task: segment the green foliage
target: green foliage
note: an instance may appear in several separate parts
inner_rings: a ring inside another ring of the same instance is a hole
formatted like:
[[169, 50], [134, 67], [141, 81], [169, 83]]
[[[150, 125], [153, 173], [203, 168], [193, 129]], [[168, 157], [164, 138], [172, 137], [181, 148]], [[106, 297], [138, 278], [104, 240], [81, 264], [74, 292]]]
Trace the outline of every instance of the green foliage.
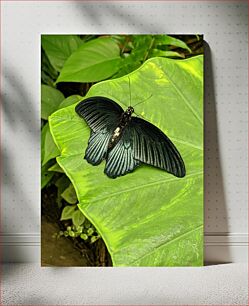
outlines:
[[[203, 57], [199, 56], [184, 60], [175, 60], [163, 58], [154, 58], [149, 60], [140, 68], [129, 75], [131, 85], [132, 105], [154, 94], [151, 98], [136, 107], [135, 111], [157, 126], [169, 136], [178, 148], [185, 162], [187, 173], [186, 177], [179, 179], [161, 170], [144, 165], [128, 175], [112, 180], [103, 174], [104, 163], [95, 168], [82, 158], [87, 145], [90, 131], [84, 120], [78, 117], [74, 109], [75, 105], [64, 108], [52, 114], [49, 119], [51, 132], [56, 143], [61, 152], [61, 156], [57, 157], [57, 161], [74, 185], [79, 202], [79, 208], [92, 223], [103, 238], [112, 257], [113, 265], [118, 266], [176, 266], [202, 265], [203, 259], [203, 140], [203, 83], [202, 79], [203, 69]], [[93, 85], [86, 96], [102, 95], [113, 99], [124, 108], [129, 104], [129, 84], [127, 76]]]
[[55, 164], [48, 169], [48, 171], [59, 172], [60, 173], [64, 173], [63, 169], [59, 166], [57, 162]]
[[41, 85], [41, 118], [47, 120], [49, 115], [51, 115], [54, 111], [58, 110], [58, 108], [60, 104], [64, 99], [64, 95], [58, 90], [54, 88], [47, 85]]
[[[202, 232], [202, 196], [201, 191], [202, 171], [202, 145], [199, 141], [201, 130], [198, 126], [202, 124], [201, 95], [200, 85], [202, 69], [200, 57], [190, 61], [168, 62], [166, 71], [163, 62], [149, 61], [140, 69], [130, 75], [131, 80], [132, 102], [136, 103], [153, 94], [153, 98], [135, 108], [137, 112], [166, 132], [176, 144], [187, 163], [187, 177], [179, 181], [165, 173], [147, 166], [137, 169], [134, 174], [111, 181], [103, 173], [103, 164], [94, 168], [82, 159], [89, 135], [89, 127], [75, 114], [74, 105], [83, 99], [82, 92], [86, 93], [93, 82], [125, 76], [123, 78], [94, 85], [86, 96], [102, 95], [112, 98], [124, 107], [129, 104], [129, 88], [126, 75], [138, 68], [148, 59], [159, 56], [180, 59], [198, 54], [202, 47], [202, 36], [191, 37], [160, 35], [111, 35], [107, 36], [89, 35], [42, 35], [41, 78], [42, 85], [41, 92], [42, 133], [41, 162], [41, 189], [53, 184], [57, 187], [57, 205], [63, 208], [61, 218], [70, 224], [65, 231], [61, 231], [60, 235], [80, 238], [93, 244], [102, 234], [115, 265], [180, 265], [201, 264]], [[74, 86], [70, 82], [85, 83], [80, 91], [65, 91], [63, 86]], [[51, 125], [57, 146], [53, 141], [47, 120], [51, 113]], [[59, 153], [59, 148], [62, 155], [57, 158], [59, 165], [55, 159]], [[188, 202], [190, 192], [192, 196], [192, 203]], [[172, 220], [180, 226], [175, 229]], [[195, 255], [191, 259], [195, 242]], [[176, 254], [176, 250], [181, 250], [180, 254]], [[190, 45], [195, 47], [191, 52]], [[76, 205], [79, 199], [79, 209]], [[189, 262], [183, 262], [187, 257]], [[156, 84], [159, 78], [161, 83]], [[98, 228], [98, 233], [93, 224]], [[85, 217], [90, 219], [91, 223]]]
[[49, 60], [46, 54], [42, 48], [41, 53], [41, 82], [42, 84], [46, 84], [52, 87], [54, 86], [53, 84], [55, 80], [56, 80], [58, 76], [58, 72], [54, 69]]
[[84, 42], [76, 35], [42, 35], [41, 38], [42, 47], [45, 51], [51, 63], [55, 70], [60, 71], [64, 65], [65, 62], [71, 54], [79, 48]]
[[166, 35], [156, 35], [154, 36], [155, 40], [155, 45], [158, 49], [160, 45], [162, 47], [160, 48], [165, 48], [166, 51], [168, 49], [163, 46], [174, 46], [179, 47], [186, 50], [190, 53], [192, 52], [190, 48], [188, 47], [186, 43], [180, 40], [170, 36]]
[[72, 219], [76, 207], [74, 206], [68, 206], [64, 207], [64, 208], [61, 215], [61, 220], [65, 220]]
[[[77, 228], [83, 224], [85, 220], [85, 218], [83, 214], [80, 210], [76, 210], [73, 215], [72, 217], [72, 221], [73, 223]], [[93, 235], [94, 230], [92, 233]]]
[[170, 47], [175, 46], [188, 51], [186, 52], [191, 53], [190, 49], [185, 42], [167, 35], [129, 35], [124, 37], [117, 36], [115, 37], [120, 44], [121, 50], [122, 55], [124, 59], [121, 67], [115, 77], [119, 77], [124, 75], [136, 69], [142, 65], [147, 59], [158, 56], [165, 57], [181, 58], [185, 58], [185, 53], [181, 52], [181, 53], [174, 51], [170, 51]]
[[62, 231], [58, 234], [61, 236], [65, 236], [65, 237], [69, 236], [73, 238], [79, 237], [85, 241], [90, 242], [88, 243], [93, 243], [99, 239], [100, 237], [94, 226], [87, 220], [86, 219], [82, 213], [77, 207], [76, 205], [71, 205], [73, 206], [68, 206], [64, 207], [63, 212], [62, 210], [61, 220], [70, 220], [72, 221], [72, 225], [67, 227], [66, 231]]
[[58, 109], [60, 109], [71, 105], [76, 103], [77, 102], [81, 101], [83, 98], [82, 96], [78, 95], [73, 95], [71, 96], [70, 96], [62, 101], [59, 106]]
[[95, 82], [109, 78], [117, 72], [120, 66], [121, 62], [120, 51], [118, 46], [116, 42], [109, 37], [101, 37], [90, 41], [84, 44], [80, 47], [69, 57], [61, 71], [57, 82]]
[[[166, 35], [119, 35], [99, 37], [82, 44], [82, 39], [79, 45], [74, 41], [74, 50], [71, 46], [70, 42], [73, 38], [78, 41], [80, 39], [73, 36], [63, 35], [46, 36], [42, 36], [43, 46], [52, 62], [59, 62], [61, 65], [53, 65], [60, 73], [57, 82], [97, 82], [112, 77], [120, 77], [136, 69], [149, 58], [157, 56], [168, 57], [177, 57], [184, 58], [186, 53], [169, 50], [173, 46], [178, 47], [183, 50], [191, 53], [190, 49], [185, 42], [170, 36]], [[64, 60], [61, 62], [61, 57]], [[60, 55], [62, 51], [63, 56]]]
[[[61, 177], [60, 175], [60, 178], [56, 180], [55, 185], [57, 188], [57, 203], [60, 208], [62, 205], [62, 194], [66, 188], [70, 185], [70, 181], [66, 175], [62, 175]], [[64, 171], [63, 172], [64, 174]]]
[[50, 182], [53, 177], [54, 173], [49, 171], [48, 170], [51, 165], [52, 164], [49, 163], [45, 164], [45, 165], [41, 167], [41, 189], [42, 189]]
[[177, 52], [171, 51], [164, 51], [157, 49], [152, 50], [152, 53], [151, 53], [153, 57], [160, 57], [158, 56], [165, 57], [173, 57], [184, 58], [184, 55], [181, 54]]
[[50, 160], [54, 158], [59, 155], [60, 152], [59, 151], [57, 147], [54, 143], [53, 139], [51, 135], [48, 123], [47, 123], [43, 126], [41, 134], [41, 156], [42, 166], [44, 165]]
[[61, 195], [63, 199], [64, 198], [65, 199], [67, 203], [72, 204], [76, 204], [77, 202], [77, 198], [74, 188], [72, 184], [70, 184], [63, 192]]

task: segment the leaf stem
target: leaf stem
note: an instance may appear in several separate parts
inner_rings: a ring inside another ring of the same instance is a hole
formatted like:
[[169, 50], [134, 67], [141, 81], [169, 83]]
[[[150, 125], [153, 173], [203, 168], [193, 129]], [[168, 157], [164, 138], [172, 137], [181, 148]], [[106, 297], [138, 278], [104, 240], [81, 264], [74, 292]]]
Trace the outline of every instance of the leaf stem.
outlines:
[[147, 51], [143, 60], [144, 63], [148, 57], [150, 51], [154, 43], [155, 39], [154, 35], [151, 41], [150, 45]]

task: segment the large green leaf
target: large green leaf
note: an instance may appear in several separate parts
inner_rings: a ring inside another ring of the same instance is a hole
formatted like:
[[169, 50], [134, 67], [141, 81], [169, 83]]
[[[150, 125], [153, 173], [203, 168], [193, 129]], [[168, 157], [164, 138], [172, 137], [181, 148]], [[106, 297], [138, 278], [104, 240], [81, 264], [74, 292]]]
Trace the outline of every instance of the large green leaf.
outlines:
[[41, 158], [42, 166], [44, 165], [50, 160], [54, 158], [59, 155], [60, 152], [55, 144], [53, 139], [51, 135], [48, 123], [46, 123], [42, 129], [41, 138]]
[[53, 67], [58, 71], [60, 71], [68, 57], [75, 51], [84, 43], [77, 35], [42, 35], [41, 38], [41, 42], [42, 46], [46, 53]]
[[[154, 94], [152, 97], [135, 107], [135, 112], [141, 115], [164, 131], [176, 145], [185, 162], [187, 175], [183, 178], [177, 178], [164, 171], [145, 165], [138, 168], [132, 173], [116, 179], [110, 179], [103, 172], [105, 163], [95, 167], [87, 163], [83, 158], [89, 137], [90, 131], [84, 120], [76, 115], [73, 105], [55, 112], [49, 119], [51, 131], [55, 141], [61, 152], [61, 156], [57, 157], [57, 161], [71, 180], [75, 188], [79, 202], [79, 207], [84, 214], [94, 225], [103, 238], [111, 255], [114, 266], [179, 266], [202, 265], [203, 261], [203, 57], [199, 56], [184, 60], [176, 60], [164, 58], [154, 58], [147, 61], [140, 68], [129, 75], [131, 86], [132, 106]], [[111, 98], [125, 108], [130, 103], [129, 99], [130, 95], [128, 77], [124, 77], [99, 83], [90, 88], [88, 96], [102, 95]]]
[[118, 71], [120, 63], [121, 63], [120, 50], [117, 43], [113, 39], [109, 37], [101, 37], [90, 41], [84, 44], [80, 47], [69, 57], [64, 66], [56, 82], [95, 82], [106, 79], [111, 76]]

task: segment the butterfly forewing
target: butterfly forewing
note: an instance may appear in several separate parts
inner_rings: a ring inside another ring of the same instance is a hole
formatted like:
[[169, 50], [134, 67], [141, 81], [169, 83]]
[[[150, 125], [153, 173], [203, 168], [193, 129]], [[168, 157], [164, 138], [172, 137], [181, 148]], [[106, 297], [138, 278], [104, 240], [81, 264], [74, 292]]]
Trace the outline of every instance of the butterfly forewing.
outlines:
[[106, 156], [108, 148], [108, 144], [113, 132], [117, 126], [121, 116], [123, 112], [123, 110], [118, 104], [111, 100], [107, 98], [103, 97], [92, 97], [84, 100], [77, 105], [75, 109], [78, 114], [83, 117], [91, 129], [91, 135], [88, 142], [88, 146], [85, 155], [86, 160], [93, 165], [98, 165]]
[[89, 126], [94, 132], [99, 131], [104, 129], [113, 131], [117, 125], [122, 114], [123, 110], [118, 104], [110, 99], [104, 97], [100, 97], [96, 96], [97, 97], [91, 97], [84, 100], [77, 105], [75, 109], [78, 114], [83, 117]]

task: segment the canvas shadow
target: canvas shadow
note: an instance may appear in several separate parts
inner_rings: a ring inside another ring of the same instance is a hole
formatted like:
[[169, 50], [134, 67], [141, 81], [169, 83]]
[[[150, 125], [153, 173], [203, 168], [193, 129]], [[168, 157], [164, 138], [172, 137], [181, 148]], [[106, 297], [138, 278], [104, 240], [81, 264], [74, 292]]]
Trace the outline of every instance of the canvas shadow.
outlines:
[[[207, 42], [204, 41], [204, 54], [205, 58], [204, 65], [204, 204], [205, 244], [205, 264], [224, 263], [231, 262], [231, 254], [228, 243], [222, 244], [222, 254], [213, 254], [217, 247], [216, 236], [223, 236], [225, 241], [227, 239], [228, 227], [228, 220], [226, 202], [226, 198], [224, 188], [224, 178], [222, 170], [220, 148], [217, 112], [217, 105], [214, 81], [212, 54], [211, 49]], [[210, 252], [211, 247], [212, 249], [212, 259], [207, 258], [207, 256]]]

